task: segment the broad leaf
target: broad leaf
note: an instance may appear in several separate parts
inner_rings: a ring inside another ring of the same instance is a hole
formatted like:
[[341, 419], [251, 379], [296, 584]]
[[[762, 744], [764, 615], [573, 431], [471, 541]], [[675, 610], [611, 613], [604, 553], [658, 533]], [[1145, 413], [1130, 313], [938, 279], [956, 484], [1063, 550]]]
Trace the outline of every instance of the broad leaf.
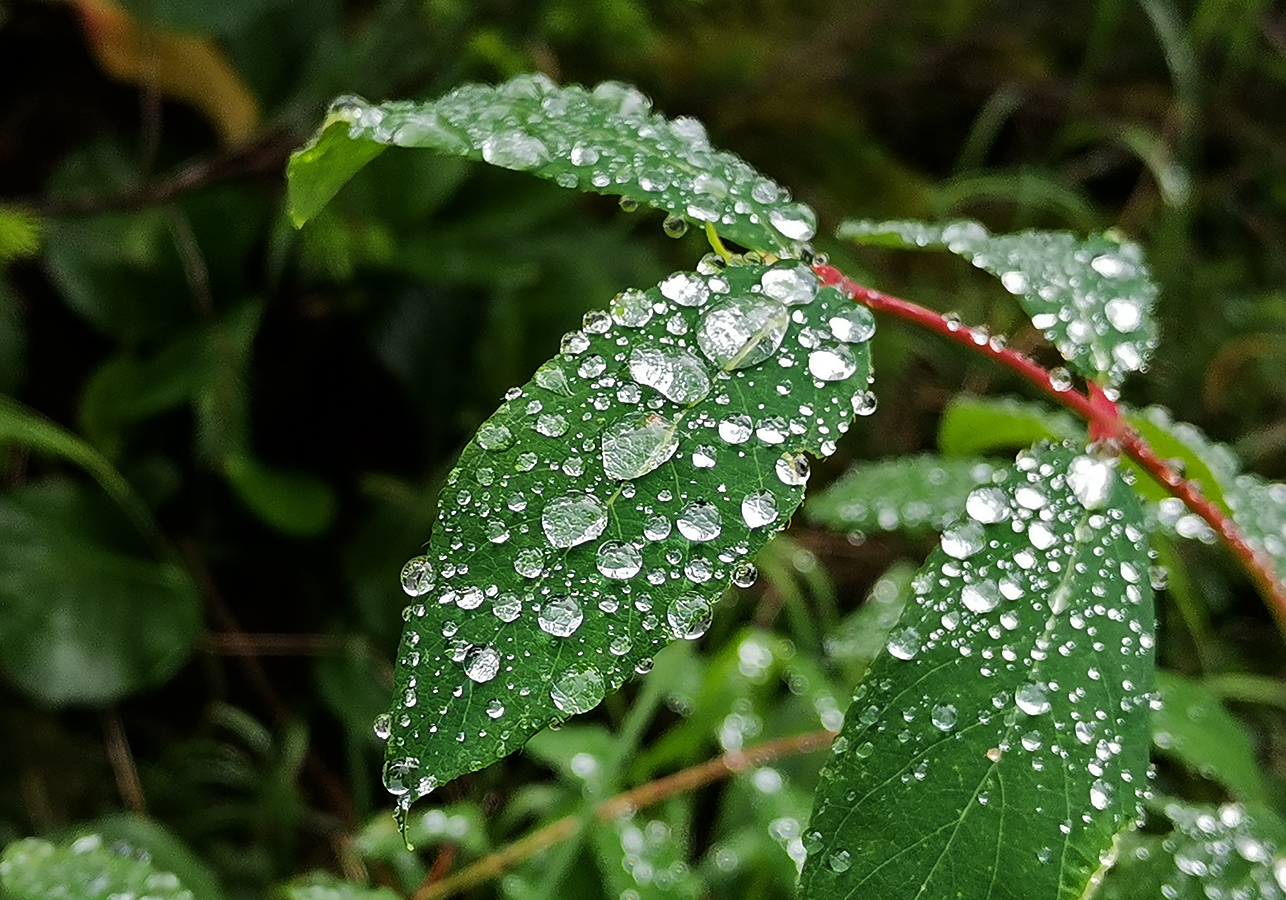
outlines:
[[998, 470], [991, 462], [973, 459], [946, 459], [929, 455], [883, 461], [856, 463], [844, 476], [810, 499], [804, 510], [809, 520], [839, 531], [900, 530], [919, 532], [938, 530], [963, 510], [966, 497], [977, 487], [991, 482]]
[[1208, 900], [1212, 898], [1278, 900], [1286, 896], [1286, 859], [1281, 855], [1286, 846], [1286, 826], [1269, 808], [1227, 804], [1216, 807], [1172, 801], [1164, 805], [1164, 814], [1175, 826], [1165, 837], [1141, 833], [1126, 835], [1118, 851], [1116, 867], [1109, 873], [1101, 889], [1093, 895], [1094, 900], [1132, 900], [1161, 897], [1171, 900]]
[[946, 249], [998, 277], [1006, 289], [1017, 295], [1033, 324], [1044, 333], [1074, 369], [1086, 377], [1114, 387], [1126, 374], [1144, 369], [1158, 338], [1152, 311], [1157, 293], [1138, 246], [1107, 233], [1082, 240], [1069, 232], [1031, 231], [1006, 235], [992, 235], [976, 221], [958, 221], [939, 226], [907, 221], [877, 222], [856, 220], [842, 223], [837, 236], [861, 243], [916, 249]]
[[438, 100], [419, 103], [402, 100], [376, 105], [351, 96], [336, 100], [315, 140], [292, 156], [288, 169], [291, 216], [300, 226], [318, 212], [340, 187], [386, 145], [424, 148], [530, 172], [567, 188], [619, 196], [629, 201], [658, 208], [689, 221], [713, 224], [717, 231], [750, 249], [782, 252], [815, 236], [816, 214], [735, 155], [711, 149], [703, 124], [687, 116], [669, 120], [651, 112], [651, 103], [638, 89], [608, 81], [588, 90], [576, 85], [560, 87], [541, 75], [522, 75], [498, 86], [462, 85]]
[[[1196, 427], [1183, 422], [1176, 422], [1165, 408], [1155, 406], [1137, 410], [1127, 410], [1124, 417], [1141, 435], [1158, 455], [1173, 465], [1177, 462], [1185, 478], [1196, 483], [1207, 498], [1227, 511], [1223, 488], [1224, 483], [1232, 481], [1240, 470], [1240, 463], [1227, 447], [1210, 442]], [[1139, 468], [1136, 489], [1144, 498], [1161, 501], [1173, 495]]]
[[370, 887], [345, 881], [328, 872], [317, 871], [293, 880], [279, 889], [279, 893], [283, 900], [397, 900], [398, 895], [384, 887]]
[[969, 457], [1002, 451], [1011, 453], [1042, 440], [1077, 440], [1085, 437], [1085, 428], [1065, 411], [1055, 410], [1044, 404], [1022, 401], [1012, 398], [975, 397], [959, 394], [947, 405], [940, 423], [937, 440], [939, 449], [944, 455]]
[[870, 367], [866, 344], [845, 342], [853, 304], [797, 262], [772, 266], [737, 265], [704, 274], [678, 272], [646, 292], [629, 290], [614, 299], [611, 312], [592, 312], [530, 383], [514, 389], [465, 449], [439, 500], [439, 518], [426, 555], [407, 564], [402, 582], [414, 601], [399, 653], [395, 702], [390, 714], [385, 783], [405, 806], [442, 783], [501, 758], [546, 725], [590, 709], [635, 672], [646, 670], [655, 651], [676, 638], [697, 639], [708, 625], [711, 606], [730, 582], [751, 579], [750, 557], [784, 525], [801, 501], [808, 472], [807, 454], [828, 455], [858, 408], [865, 410]]
[[65, 845], [57, 845], [41, 839], [29, 838], [11, 843], [0, 856], [0, 894], [8, 900], [48, 900], [55, 897], [67, 900], [107, 900], [124, 897], [146, 897], [155, 900], [201, 900], [182, 884], [177, 876], [154, 865], [147, 854], [135, 852], [128, 845], [106, 841], [98, 835], [85, 835]]
[[802, 874], [802, 897], [1079, 898], [1117, 834], [1134, 820], [1147, 781], [1149, 700], [1153, 661], [1153, 612], [1142, 510], [1133, 493], [1105, 461], [1064, 446], [1044, 446], [1023, 454], [1003, 482], [976, 490], [967, 505], [969, 515], [947, 531], [915, 581], [916, 595], [859, 687], [818, 790], [817, 804], [804, 841], [810, 852]]
[[1200, 683], [1166, 671], [1159, 671], [1156, 678], [1163, 705], [1153, 714], [1153, 740], [1160, 752], [1179, 760], [1192, 770], [1223, 785], [1236, 799], [1252, 802], [1267, 802], [1267, 791], [1251, 739], [1245, 728], [1222, 704], [1217, 694]]

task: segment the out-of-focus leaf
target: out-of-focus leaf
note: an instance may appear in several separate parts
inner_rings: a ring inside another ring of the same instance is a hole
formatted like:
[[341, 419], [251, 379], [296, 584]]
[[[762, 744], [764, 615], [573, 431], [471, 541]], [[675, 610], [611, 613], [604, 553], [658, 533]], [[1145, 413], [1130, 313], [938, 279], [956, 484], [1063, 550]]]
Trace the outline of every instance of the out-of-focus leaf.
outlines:
[[802, 499], [809, 454], [825, 455], [851, 420], [869, 382], [867, 344], [852, 342], [851, 301], [818, 283], [806, 265], [789, 261], [771, 266], [744, 264], [698, 273], [678, 272], [647, 291], [630, 290], [615, 298], [612, 312], [591, 312], [528, 384], [507, 393], [505, 402], [469, 442], [439, 499], [439, 518], [426, 555], [408, 562], [402, 582], [413, 600], [399, 653], [384, 781], [404, 807], [442, 782], [487, 765], [545, 726], [591, 709], [671, 640], [703, 635], [715, 602], [731, 580], [749, 575], [748, 560], [785, 522]]
[[139, 854], [130, 847], [109, 842], [95, 834], [80, 837], [66, 844], [58, 845], [36, 838], [29, 838], [11, 843], [0, 856], [0, 891], [7, 900], [101, 900], [120, 897], [146, 897], [158, 900], [198, 900], [176, 875], [159, 867], [145, 854]]
[[1143, 510], [1128, 485], [1102, 460], [1065, 446], [1043, 446], [1022, 454], [1004, 481], [977, 490], [967, 505], [970, 516], [946, 531], [916, 580], [913, 600], [859, 687], [819, 786], [815, 812], [803, 840], [809, 852], [800, 884], [803, 898], [908, 896], [970, 898], [1080, 897], [1120, 831], [1132, 824], [1147, 786], [1149, 698], [1153, 671], [1153, 614]]
[[[1211, 442], [1195, 427], [1183, 422], [1176, 422], [1164, 408], [1155, 406], [1136, 411], [1127, 411], [1125, 418], [1141, 435], [1162, 459], [1181, 464], [1184, 477], [1197, 483], [1205, 497], [1227, 511], [1227, 507], [1222, 484], [1235, 478], [1240, 469], [1240, 464], [1227, 447]], [[1138, 474], [1135, 484], [1137, 491], [1146, 498], [1158, 501], [1171, 497], [1170, 493], [1131, 462]]]
[[966, 498], [977, 487], [991, 483], [998, 470], [997, 464], [983, 460], [950, 458], [923, 455], [882, 461], [856, 463], [843, 476], [820, 493], [810, 497], [804, 508], [808, 520], [840, 531], [897, 530], [919, 533], [939, 530], [963, 511]]
[[1014, 452], [1042, 440], [1078, 440], [1084, 438], [1085, 430], [1068, 412], [1053, 409], [1046, 405], [1009, 398], [993, 398], [958, 395], [947, 405], [940, 422], [937, 441], [939, 449], [946, 456], [973, 456], [1000, 451]]
[[144, 84], [152, 80], [160, 93], [186, 102], [197, 108], [210, 120], [225, 143], [236, 144], [252, 136], [259, 117], [257, 101], [223, 51], [213, 42], [200, 36], [141, 25], [123, 8], [110, 0], [74, 0], [87, 40], [99, 63], [108, 74], [120, 80]]
[[[421, 103], [398, 101], [375, 105], [354, 97], [336, 99], [315, 141], [292, 156], [288, 169], [291, 214], [298, 226], [307, 221], [342, 184], [385, 145], [420, 147], [532, 173], [569, 188], [619, 196], [666, 211], [687, 221], [713, 224], [718, 232], [751, 249], [791, 253], [798, 242], [810, 240], [816, 232], [816, 213], [734, 155], [711, 148], [703, 125], [691, 117], [669, 120], [651, 112], [651, 102], [638, 89], [607, 81], [590, 90], [577, 86], [559, 87], [541, 75], [522, 75], [498, 86], [462, 85], [438, 100]], [[343, 148], [344, 141], [370, 145], [362, 152]]]
[[1200, 683], [1166, 671], [1157, 671], [1157, 685], [1164, 705], [1153, 713], [1153, 742], [1162, 753], [1175, 758], [1197, 773], [1221, 784], [1238, 800], [1254, 803], [1268, 802], [1266, 788], [1250, 737], [1244, 727], [1222, 704], [1218, 696]]
[[534, 735], [525, 746], [524, 752], [558, 772], [562, 778], [572, 784], [586, 786], [594, 795], [601, 792], [603, 775], [615, 764], [618, 753], [617, 742], [610, 732], [600, 726], [592, 725], [570, 725], [555, 729], [547, 729]]
[[277, 895], [283, 900], [398, 900], [398, 895], [385, 887], [372, 887], [354, 884], [343, 880], [328, 872], [317, 871], [297, 878], [288, 884], [278, 888]]
[[26, 369], [26, 333], [16, 301], [5, 279], [0, 276], [0, 394], [15, 394], [25, 379]]
[[153, 866], [176, 875], [185, 887], [192, 892], [193, 900], [223, 900], [224, 893], [210, 866], [169, 830], [154, 820], [138, 815], [121, 813], [107, 816], [95, 820], [87, 827], [111, 846], [123, 844], [146, 854]]
[[282, 0], [223, 0], [213, 3], [202, 0], [121, 0], [121, 6], [141, 23], [173, 31], [222, 34], [239, 32], [266, 10], [282, 5]]
[[0, 271], [11, 262], [17, 259], [33, 255], [39, 248], [41, 240], [41, 224], [38, 218], [22, 210], [0, 205]]
[[1286, 825], [1267, 807], [1227, 804], [1215, 807], [1171, 801], [1164, 804], [1164, 815], [1175, 825], [1171, 832], [1163, 836], [1136, 832], [1125, 835], [1116, 855], [1117, 864], [1108, 874], [1101, 888], [1093, 894], [1094, 900], [1137, 900], [1160, 897], [1169, 900], [1209, 900], [1213, 897], [1278, 900], [1286, 895], [1286, 863], [1281, 855], [1286, 846]]
[[319, 534], [329, 526], [334, 516], [336, 505], [334, 493], [326, 482], [308, 473], [271, 467], [243, 452], [229, 454], [224, 463], [224, 474], [243, 503], [266, 523], [287, 534], [303, 538]]
[[201, 603], [187, 572], [175, 562], [150, 560], [116, 510], [94, 492], [64, 479], [24, 485], [0, 495], [0, 660], [10, 681], [48, 705], [108, 703], [168, 678], [190, 653], [201, 627]]
[[692, 900], [709, 894], [698, 873], [690, 863], [686, 819], [690, 817], [691, 797], [680, 797], [666, 804], [664, 810], [645, 810], [621, 817], [609, 823], [593, 823], [591, 837], [600, 873], [609, 896], [636, 898], [640, 900]]
[[1085, 377], [1115, 387], [1127, 374], [1144, 369], [1156, 343], [1157, 333], [1153, 312], [1157, 291], [1137, 245], [1108, 234], [1081, 239], [1068, 232], [1035, 231], [993, 236], [978, 222], [958, 221], [939, 226], [907, 221], [879, 222], [853, 220], [842, 223], [837, 236], [862, 243], [913, 249], [946, 249], [998, 277], [1006, 289], [1017, 296], [1033, 323], [1057, 348], [1070, 365]]
[[826, 636], [825, 645], [828, 657], [849, 668], [859, 678], [884, 649], [888, 635], [899, 619], [912, 593], [912, 582], [916, 568], [905, 562], [899, 562], [886, 571], [874, 585], [865, 601], [841, 623], [834, 633]]

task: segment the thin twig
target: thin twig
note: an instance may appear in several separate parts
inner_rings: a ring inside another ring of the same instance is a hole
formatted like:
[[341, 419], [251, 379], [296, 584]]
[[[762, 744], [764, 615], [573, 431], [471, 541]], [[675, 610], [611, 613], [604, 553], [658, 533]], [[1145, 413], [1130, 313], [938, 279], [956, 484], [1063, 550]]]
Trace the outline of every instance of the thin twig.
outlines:
[[344, 652], [347, 643], [339, 636], [320, 634], [290, 634], [209, 632], [204, 636], [203, 641], [207, 650], [213, 654], [225, 656], [317, 656], [322, 654]]
[[113, 771], [118, 790], [125, 805], [130, 811], [138, 815], [147, 815], [147, 807], [137, 769], [123, 725], [115, 708], [103, 711], [102, 719], [107, 755]]
[[1240, 561], [1268, 604], [1282, 631], [1286, 635], [1286, 589], [1276, 575], [1273, 562], [1251, 546], [1239, 528], [1225, 512], [1203, 495], [1198, 487], [1175, 472], [1120, 415], [1118, 407], [1092, 382], [1087, 395], [1074, 390], [1030, 358], [936, 312], [902, 299], [885, 294], [857, 283], [832, 266], [819, 264], [814, 269], [825, 284], [838, 286], [856, 300], [871, 308], [920, 325], [989, 358], [1012, 371], [1048, 395], [1058, 404], [1078, 414], [1089, 423], [1092, 438], [1118, 440], [1125, 453], [1168, 491], [1208, 524]]
[[[832, 731], [820, 731], [767, 742], [749, 750], [730, 753], [622, 793], [599, 804], [593, 813], [599, 821], [608, 822], [671, 797], [690, 792], [743, 771], [778, 759], [810, 753], [828, 747], [836, 736]], [[568, 839], [580, 829], [583, 821], [579, 815], [568, 815], [476, 862], [456, 875], [438, 882], [422, 884], [413, 895], [412, 900], [442, 900], [489, 881], [535, 855]]]

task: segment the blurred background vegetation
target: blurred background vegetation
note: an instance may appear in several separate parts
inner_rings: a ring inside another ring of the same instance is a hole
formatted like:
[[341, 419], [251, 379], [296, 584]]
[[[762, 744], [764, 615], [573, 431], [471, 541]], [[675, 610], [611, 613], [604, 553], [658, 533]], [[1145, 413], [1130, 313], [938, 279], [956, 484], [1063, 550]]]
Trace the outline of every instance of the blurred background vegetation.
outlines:
[[[524, 382], [586, 310], [695, 262], [704, 250], [700, 232], [667, 239], [658, 214], [634, 213], [518, 175], [404, 150], [384, 154], [300, 233], [282, 216], [284, 163], [338, 93], [378, 99], [432, 97], [458, 83], [540, 70], [563, 82], [634, 82], [667, 114], [699, 116], [717, 145], [738, 153], [819, 210], [825, 233], [842, 218], [978, 217], [991, 228], [1119, 229], [1143, 244], [1161, 289], [1162, 343], [1150, 372], [1127, 385], [1127, 402], [1163, 404], [1235, 447], [1249, 468], [1280, 481], [1286, 468], [1286, 11], [1267, 0], [671, 0], [130, 0], [0, 1], [0, 395], [0, 579], [0, 843], [85, 823], [145, 846], [228, 897], [253, 897], [294, 874], [318, 867], [410, 891], [435, 857], [405, 853], [391, 837], [371, 720], [385, 708], [403, 603], [396, 572], [428, 536], [436, 492], [464, 441], [509, 386]], [[761, 560], [761, 584], [729, 598], [701, 656], [674, 654], [627, 784], [697, 762], [727, 746], [730, 709], [748, 738], [803, 732], [835, 712], [815, 689], [851, 683], [844, 642], [815, 633], [808, 611], [817, 603], [846, 618], [892, 594], [924, 542], [828, 534], [799, 524]], [[932, 338], [885, 323], [873, 344], [881, 406], [813, 477], [815, 487], [853, 461], [931, 448], [943, 404], [955, 393], [1023, 393], [1008, 376]], [[1164, 663], [1181, 671], [1280, 673], [1284, 655], [1268, 615], [1219, 550], [1189, 550], [1161, 608]], [[528, 752], [441, 792], [457, 811], [424, 824], [420, 840], [475, 855], [604, 787], [562, 764], [607, 733], [566, 727]], [[671, 813], [691, 864], [745, 897], [787, 891], [794, 875], [787, 814], [736, 783]], [[847, 250], [823, 238], [817, 244], [855, 276], [1036, 347], [1037, 336], [993, 284], [949, 259]], [[1278, 700], [1239, 707], [1278, 798], [1285, 797], [1286, 717]], [[776, 669], [730, 680], [750, 623]], [[734, 843], [748, 807], [779, 832], [769, 841]], [[613, 730], [629, 705], [616, 697], [594, 719]], [[806, 816], [810, 761], [791, 785]], [[585, 890], [616, 896], [608, 875]], [[529, 897], [519, 874], [500, 889]], [[576, 871], [575, 846], [553, 875]]]

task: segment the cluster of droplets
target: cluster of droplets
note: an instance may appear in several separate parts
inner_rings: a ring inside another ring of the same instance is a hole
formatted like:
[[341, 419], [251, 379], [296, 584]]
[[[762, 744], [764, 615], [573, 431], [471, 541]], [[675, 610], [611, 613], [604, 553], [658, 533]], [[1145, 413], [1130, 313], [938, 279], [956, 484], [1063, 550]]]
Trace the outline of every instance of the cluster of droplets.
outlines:
[[[1193, 896], [1216, 897], [1226, 900], [1278, 900], [1286, 896], [1286, 859], [1277, 843], [1265, 835], [1254, 814], [1240, 804], [1231, 803], [1216, 807], [1198, 807], [1172, 802], [1165, 807], [1165, 814], [1176, 827], [1161, 843], [1161, 849], [1172, 864], [1161, 878], [1162, 897], [1173, 898]], [[1140, 843], [1132, 852], [1138, 862], [1147, 863], [1157, 851], [1146, 843]]]
[[536, 173], [564, 187], [620, 195], [623, 208], [632, 209], [643, 203], [670, 211], [664, 227], [671, 236], [681, 236], [689, 221], [716, 224], [724, 233], [746, 244], [784, 250], [815, 237], [817, 219], [811, 207], [792, 200], [788, 192], [734, 155], [711, 148], [704, 126], [695, 119], [684, 117], [669, 120], [651, 112], [651, 101], [634, 87], [607, 81], [589, 90], [576, 85], [559, 87], [543, 75], [521, 75], [497, 86], [465, 85], [428, 104], [399, 101], [374, 106], [356, 97], [341, 98], [332, 105], [330, 119], [347, 122], [351, 138], [466, 155], [479, 155], [491, 165]]
[[694, 272], [678, 272], [649, 291], [625, 291], [604, 311], [591, 311], [528, 385], [508, 391], [500, 411], [484, 424], [443, 491], [431, 551], [408, 561], [401, 574], [409, 626], [400, 652], [398, 703], [376, 729], [390, 743], [385, 784], [402, 799], [414, 799], [447, 775], [435, 760], [404, 751], [436, 734], [485, 756], [498, 755], [550, 720], [590, 710], [629, 675], [649, 669], [652, 655], [669, 641], [699, 639], [711, 625], [711, 602], [728, 583], [748, 589], [757, 577], [750, 557], [797, 507], [810, 474], [809, 455], [829, 455], [868, 391], [870, 374], [866, 344], [875, 329], [867, 314], [797, 261], [730, 265], [712, 255]]
[[1130, 372], [1144, 371], [1157, 339], [1153, 310], [1157, 293], [1137, 245], [1103, 236], [1082, 240], [1067, 232], [1032, 231], [1010, 235], [991, 235], [978, 222], [960, 221], [937, 226], [914, 222], [849, 222], [841, 230], [841, 235], [859, 240], [896, 237], [909, 247], [943, 247], [998, 277], [1007, 291], [1019, 296], [1034, 325], [1056, 344], [1061, 354], [1086, 375], [1105, 374], [1113, 385]]
[[0, 862], [0, 885], [4, 886], [5, 896], [54, 898], [71, 897], [104, 897], [110, 900], [193, 900], [193, 894], [174, 873], [158, 869], [146, 851], [117, 840], [106, 841], [99, 834], [87, 834], [74, 839], [64, 847], [42, 839], [28, 838], [8, 845]]
[[846, 474], [820, 495], [810, 500], [809, 513], [811, 519], [841, 531], [939, 530], [958, 515], [962, 498], [975, 488], [991, 483], [996, 471], [991, 464], [969, 460], [943, 459], [935, 456], [908, 457], [853, 466]]
[[[913, 581], [913, 605], [888, 635], [885, 660], [876, 662], [857, 691], [845, 729], [832, 748], [844, 764], [828, 768], [830, 784], [817, 817], [822, 854], [837, 852], [826, 834], [829, 807], [839, 817], [852, 797], [881, 785], [878, 798], [867, 798], [883, 808], [902, 808], [923, 783], [936, 792], [958, 783], [960, 765], [974, 765], [977, 779], [959, 799], [986, 808], [1000, 792], [999, 764], [1016, 768], [1072, 797], [1074, 814], [1055, 823], [1049, 846], [1084, 832], [1112, 834], [1135, 816], [1146, 789], [1148, 723], [1153, 700], [1148, 682], [1154, 644], [1147, 544], [1142, 518], [1116, 507], [1114, 460], [1055, 446], [1021, 454], [1015, 466], [968, 492], [962, 516], [942, 533], [940, 548]], [[1055, 811], [1034, 795], [1034, 808], [1004, 813], [1049, 819]]]

